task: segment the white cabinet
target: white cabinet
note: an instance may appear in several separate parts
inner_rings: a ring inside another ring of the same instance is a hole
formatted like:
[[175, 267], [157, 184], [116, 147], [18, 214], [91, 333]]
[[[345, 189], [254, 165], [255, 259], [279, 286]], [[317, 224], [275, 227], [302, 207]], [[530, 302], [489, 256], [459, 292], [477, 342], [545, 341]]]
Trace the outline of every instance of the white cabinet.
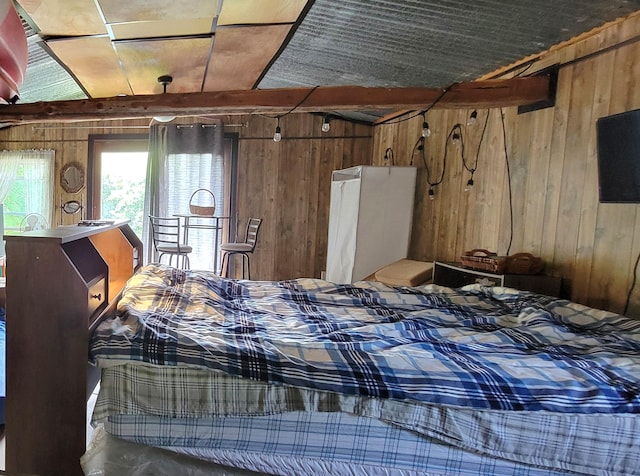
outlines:
[[416, 178], [416, 167], [404, 167], [358, 166], [332, 172], [326, 276], [327, 280], [338, 283], [351, 283], [367, 277], [378, 269], [399, 259], [407, 257], [410, 239]]

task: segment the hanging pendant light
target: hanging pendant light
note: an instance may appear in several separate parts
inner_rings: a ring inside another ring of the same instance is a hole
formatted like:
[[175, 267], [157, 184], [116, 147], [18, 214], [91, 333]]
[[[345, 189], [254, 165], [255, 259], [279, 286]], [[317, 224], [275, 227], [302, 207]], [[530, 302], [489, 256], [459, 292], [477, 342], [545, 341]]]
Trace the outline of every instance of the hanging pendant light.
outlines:
[[329, 117], [330, 116], [326, 115], [323, 118], [323, 122], [321, 128], [322, 132], [325, 133], [329, 132], [330, 130], [330, 126]]
[[273, 138], [274, 142], [280, 142], [282, 138], [280, 124], [280, 118], [278, 115], [277, 120], [277, 124], [275, 130], [275, 132]]
[[[173, 78], [169, 75], [163, 75], [157, 78], [158, 83], [162, 84], [163, 88], [163, 94], [167, 93], [167, 86], [172, 83]], [[175, 118], [175, 116], [165, 115], [167, 116], [153, 116], [154, 121], [165, 123], [173, 121]]]

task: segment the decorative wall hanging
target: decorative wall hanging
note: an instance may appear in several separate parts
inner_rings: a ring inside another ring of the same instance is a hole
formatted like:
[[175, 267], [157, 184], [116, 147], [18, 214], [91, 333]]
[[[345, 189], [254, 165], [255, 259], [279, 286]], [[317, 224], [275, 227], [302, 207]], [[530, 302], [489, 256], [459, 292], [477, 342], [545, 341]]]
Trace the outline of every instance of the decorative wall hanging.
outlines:
[[71, 163], [64, 166], [61, 171], [60, 180], [61, 186], [66, 193], [76, 193], [83, 189], [85, 184], [84, 181], [84, 170], [79, 164]]

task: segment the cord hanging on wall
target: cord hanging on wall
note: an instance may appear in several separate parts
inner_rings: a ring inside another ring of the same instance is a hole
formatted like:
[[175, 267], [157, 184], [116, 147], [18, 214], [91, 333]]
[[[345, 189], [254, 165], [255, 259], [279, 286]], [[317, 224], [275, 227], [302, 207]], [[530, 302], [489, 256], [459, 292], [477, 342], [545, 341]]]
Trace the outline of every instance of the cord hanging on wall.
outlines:
[[[488, 122], [490, 111], [488, 109], [482, 132], [477, 146], [475, 161], [473, 166], [468, 165], [466, 160], [464, 156], [464, 151], [462, 154], [462, 159], [464, 168], [471, 173], [471, 177], [468, 180], [464, 190], [466, 192], [470, 192], [474, 185], [474, 175], [478, 167], [480, 147], [481, 147], [485, 134]], [[471, 114], [470, 119], [473, 119], [473, 124], [477, 118], [477, 111], [474, 110]]]
[[[465, 146], [463, 132], [463, 125], [459, 123], [453, 125], [448, 134], [445, 143], [442, 164], [442, 170], [440, 176], [435, 180], [431, 175], [431, 171], [427, 162], [425, 148], [425, 144], [426, 138], [432, 134], [426, 119], [426, 114], [428, 109], [419, 113], [422, 117], [423, 121], [421, 134], [414, 146], [411, 156], [410, 165], [413, 165], [415, 153], [419, 151], [426, 171], [428, 188], [428, 198], [433, 201], [436, 197], [436, 187], [442, 183], [445, 174], [448, 149], [450, 144], [459, 145], [461, 158], [464, 168], [472, 174], [467, 181], [464, 190], [466, 192], [470, 192], [474, 186], [474, 175], [478, 166], [480, 148], [487, 128], [490, 110], [487, 111], [483, 128], [478, 144], [476, 154], [475, 163], [471, 167], [467, 162], [465, 155]], [[477, 122], [478, 114], [477, 110], [473, 110], [469, 116], [466, 125], [471, 126]], [[387, 159], [387, 152], [385, 152], [385, 162]]]
[[[429, 200], [435, 200], [435, 187], [440, 184], [441, 184], [444, 178], [446, 167], [446, 145], [445, 148], [445, 152], [441, 174], [438, 179], [434, 180], [431, 176], [431, 171], [427, 163], [425, 148], [425, 141], [427, 136], [421, 134], [413, 148], [410, 164], [413, 165], [413, 161], [416, 151], [419, 151], [426, 171], [426, 179], [429, 186], [428, 193]], [[422, 130], [428, 130], [428, 126]], [[446, 141], [449, 142], [449, 136]]]
[[[445, 143], [444, 154], [442, 164], [442, 170], [440, 176], [435, 180], [431, 175], [431, 171], [426, 160], [425, 145], [426, 136], [423, 132], [415, 144], [412, 154], [411, 161], [411, 165], [413, 165], [413, 159], [416, 151], [419, 151], [427, 174], [427, 182], [429, 186], [428, 193], [428, 198], [433, 201], [436, 197], [435, 191], [437, 186], [441, 184], [445, 176], [447, 157], [449, 144], [459, 145], [461, 157], [464, 167], [473, 174], [466, 184], [465, 191], [470, 191], [474, 184], [473, 178], [476, 168], [471, 169], [467, 165], [465, 157], [465, 149], [462, 125], [458, 123], [451, 128], [447, 136]], [[429, 128], [423, 115], [423, 131]], [[477, 112], [474, 110], [471, 116], [477, 117]]]

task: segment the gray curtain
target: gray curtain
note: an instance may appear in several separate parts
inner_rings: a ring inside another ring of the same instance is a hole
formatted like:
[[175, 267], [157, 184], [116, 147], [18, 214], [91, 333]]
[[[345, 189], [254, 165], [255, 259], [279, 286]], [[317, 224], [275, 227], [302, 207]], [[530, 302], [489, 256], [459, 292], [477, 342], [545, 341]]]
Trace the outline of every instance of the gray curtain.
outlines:
[[167, 153], [167, 126], [163, 124], [155, 124], [150, 126], [149, 137], [149, 147], [145, 188], [143, 231], [143, 242], [144, 246], [147, 251], [146, 256], [145, 263], [149, 263], [155, 261], [154, 256], [154, 252], [149, 229], [149, 216], [166, 216], [167, 212], [166, 207], [161, 207], [161, 196], [167, 192], [163, 189], [166, 185], [166, 180], [164, 180], [164, 171]]
[[[223, 162], [223, 146], [224, 134], [222, 122], [211, 124], [176, 125], [172, 124], [155, 124], [150, 127], [149, 140], [149, 150], [145, 193], [143, 241], [147, 249], [146, 258], [147, 263], [155, 260], [149, 229], [148, 215], [169, 216], [176, 213], [187, 213], [190, 194], [199, 188], [212, 189], [215, 180], [213, 169]], [[216, 208], [223, 211], [224, 190], [218, 189], [216, 193]], [[190, 176], [183, 175], [190, 172]]]

